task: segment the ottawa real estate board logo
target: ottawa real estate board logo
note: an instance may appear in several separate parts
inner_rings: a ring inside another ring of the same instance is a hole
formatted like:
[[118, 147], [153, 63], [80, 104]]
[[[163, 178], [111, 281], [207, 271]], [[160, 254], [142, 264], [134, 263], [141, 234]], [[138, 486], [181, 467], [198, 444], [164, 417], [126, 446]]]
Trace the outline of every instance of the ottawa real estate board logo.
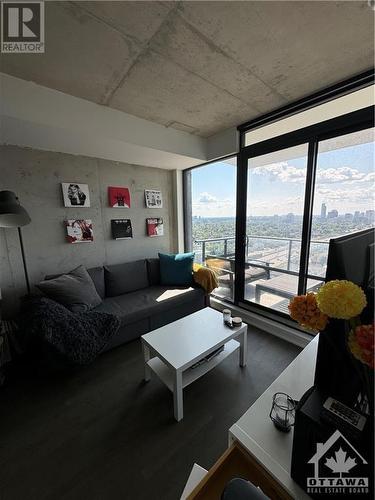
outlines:
[[314, 469], [314, 477], [307, 477], [307, 493], [316, 495], [321, 494], [325, 495], [329, 494], [334, 495], [354, 495], [361, 495], [369, 493], [369, 476], [368, 463], [342, 434], [337, 429], [325, 443], [317, 443], [317, 451], [309, 461], [308, 464], [312, 464]]
[[25, 2], [1, 1], [1, 53], [44, 53], [45, 43], [44, 14], [44, 2]]

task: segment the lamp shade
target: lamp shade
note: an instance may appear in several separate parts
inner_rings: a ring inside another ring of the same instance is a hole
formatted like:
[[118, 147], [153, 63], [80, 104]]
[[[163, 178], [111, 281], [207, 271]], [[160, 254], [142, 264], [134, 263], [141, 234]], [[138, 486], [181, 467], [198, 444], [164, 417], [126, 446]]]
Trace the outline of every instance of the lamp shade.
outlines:
[[31, 218], [25, 209], [21, 206], [17, 197], [14, 192], [5, 190], [0, 192], [0, 227], [20, 227], [28, 224], [31, 222]]

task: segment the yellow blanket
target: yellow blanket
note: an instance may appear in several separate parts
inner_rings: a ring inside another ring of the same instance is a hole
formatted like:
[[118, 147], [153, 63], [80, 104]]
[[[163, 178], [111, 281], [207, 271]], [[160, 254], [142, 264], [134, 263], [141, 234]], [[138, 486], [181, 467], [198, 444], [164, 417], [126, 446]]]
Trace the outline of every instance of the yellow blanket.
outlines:
[[194, 281], [198, 284], [209, 294], [216, 288], [219, 286], [218, 281], [216, 275], [214, 271], [208, 268], [194, 262], [193, 267], [193, 275]]

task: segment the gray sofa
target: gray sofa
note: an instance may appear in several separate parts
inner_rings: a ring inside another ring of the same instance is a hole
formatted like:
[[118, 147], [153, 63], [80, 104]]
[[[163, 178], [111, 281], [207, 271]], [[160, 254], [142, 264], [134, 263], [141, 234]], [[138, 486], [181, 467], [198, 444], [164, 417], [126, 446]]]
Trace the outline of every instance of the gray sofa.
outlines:
[[121, 325], [117, 334], [107, 346], [107, 350], [127, 342], [155, 329], [201, 309], [207, 306], [209, 302], [206, 292], [199, 286], [184, 287], [164, 286], [160, 284], [160, 276], [159, 259], [144, 259], [133, 262], [87, 269], [102, 300], [101, 304], [93, 310], [114, 314], [120, 319]]

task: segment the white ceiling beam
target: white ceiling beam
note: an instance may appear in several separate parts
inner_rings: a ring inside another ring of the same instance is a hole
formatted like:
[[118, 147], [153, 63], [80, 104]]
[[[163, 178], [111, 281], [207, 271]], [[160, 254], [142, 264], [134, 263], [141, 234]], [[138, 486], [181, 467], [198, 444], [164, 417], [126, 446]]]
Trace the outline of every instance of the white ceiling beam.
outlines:
[[129, 163], [162, 168], [184, 169], [204, 162], [208, 159], [206, 139], [144, 120], [131, 115], [50, 89], [0, 72], [1, 121], [0, 138], [1, 143], [96, 157]]

